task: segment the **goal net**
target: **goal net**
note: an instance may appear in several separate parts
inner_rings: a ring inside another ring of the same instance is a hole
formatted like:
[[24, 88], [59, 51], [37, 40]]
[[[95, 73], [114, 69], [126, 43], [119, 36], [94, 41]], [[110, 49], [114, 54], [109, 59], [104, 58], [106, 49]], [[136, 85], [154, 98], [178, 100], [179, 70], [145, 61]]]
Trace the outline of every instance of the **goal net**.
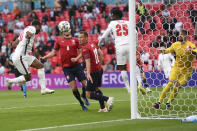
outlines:
[[[140, 68], [141, 83], [136, 82], [137, 73], [132, 70], [136, 70], [136, 65], [132, 63], [137, 60], [136, 54], [132, 53], [130, 54], [131, 58], [130, 64], [131, 104], [131, 118], [134, 119], [139, 118], [146, 119], [178, 119], [192, 115], [197, 115], [197, 75], [196, 70], [197, 66], [196, 53], [188, 54], [197, 47], [190, 46], [189, 42], [176, 42], [181, 40], [180, 35], [186, 33], [182, 33], [182, 30], [189, 32], [184, 38], [188, 35], [188, 41], [189, 41], [196, 46], [197, 42], [197, 0], [139, 0], [134, 1], [130, 0], [129, 3], [129, 18], [131, 24], [136, 22], [136, 27], [132, 24], [130, 26], [130, 41], [139, 41], [136, 49], [133, 42], [131, 44], [131, 52], [135, 51], [140, 54], [140, 58], [142, 62], [140, 66], [143, 70]], [[160, 49], [173, 47], [168, 55], [162, 53], [158, 50]], [[135, 28], [137, 29], [138, 35], [137, 40], [135, 37]], [[169, 78], [174, 81], [169, 81]], [[187, 43], [187, 46], [183, 45]], [[177, 84], [183, 84], [180, 86]], [[193, 73], [191, 70], [192, 67]]]

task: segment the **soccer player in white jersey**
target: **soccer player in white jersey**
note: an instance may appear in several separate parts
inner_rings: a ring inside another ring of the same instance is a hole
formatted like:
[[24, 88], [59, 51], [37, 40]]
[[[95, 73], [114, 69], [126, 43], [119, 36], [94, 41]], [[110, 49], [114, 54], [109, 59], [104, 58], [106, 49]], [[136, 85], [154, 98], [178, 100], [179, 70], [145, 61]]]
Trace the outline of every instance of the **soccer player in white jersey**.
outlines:
[[101, 45], [101, 44], [107, 36], [108, 36], [111, 32], [115, 42], [116, 54], [117, 64], [120, 70], [121, 70], [121, 74], [126, 87], [129, 92], [129, 81], [126, 66], [128, 60], [129, 62], [129, 51], [130, 49], [128, 35], [128, 31], [129, 21], [123, 20], [121, 20], [122, 16], [122, 11], [121, 11], [117, 9], [112, 9], [111, 13], [112, 15], [112, 19], [113, 19], [108, 26], [108, 27], [102, 36], [98, 44], [100, 47]]
[[16, 46], [15, 52], [12, 58], [13, 64], [22, 75], [16, 78], [11, 79], [7, 78], [6, 81], [8, 87], [12, 86], [13, 83], [17, 83], [26, 82], [31, 80], [31, 74], [29, 68], [30, 67], [32, 67], [38, 69], [38, 76], [41, 88], [41, 95], [54, 93], [54, 90], [49, 90], [51, 89], [46, 88], [45, 75], [44, 66], [36, 57], [32, 56], [29, 55], [30, 52], [32, 52], [33, 42], [34, 44], [35, 35], [39, 33], [41, 28], [41, 23], [38, 21], [33, 21], [31, 26], [27, 26], [24, 30], [20, 35], [18, 39], [16, 39], [14, 43], [11, 45], [15, 48]]
[[[170, 53], [169, 54], [165, 54], [161, 53], [162, 54], [159, 54], [158, 62], [158, 66], [162, 69], [163, 69], [165, 77], [166, 78], [168, 79], [169, 78], [172, 67], [174, 64], [175, 60], [174, 56]], [[162, 85], [164, 86], [167, 84]]]

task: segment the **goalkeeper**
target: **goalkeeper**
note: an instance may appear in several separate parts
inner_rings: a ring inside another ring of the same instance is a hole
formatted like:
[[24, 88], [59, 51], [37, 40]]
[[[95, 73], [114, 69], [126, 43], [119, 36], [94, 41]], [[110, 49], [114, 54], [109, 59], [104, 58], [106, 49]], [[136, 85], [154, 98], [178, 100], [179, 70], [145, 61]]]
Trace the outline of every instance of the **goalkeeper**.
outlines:
[[180, 33], [179, 37], [177, 42], [173, 43], [172, 46], [166, 49], [160, 48], [159, 52], [160, 51], [162, 53], [173, 53], [173, 51], [176, 55], [176, 59], [173, 68], [172, 66], [171, 74], [169, 77], [169, 81], [168, 83], [160, 95], [159, 101], [153, 105], [154, 108], [159, 109], [160, 107], [160, 105], [168, 92], [169, 92], [170, 88], [173, 88], [172, 92], [171, 92], [167, 102], [166, 105], [166, 109], [170, 108], [170, 105], [173, 99], [177, 96], [178, 92], [182, 86], [186, 84], [192, 73], [193, 69], [193, 62], [194, 54], [196, 54], [197, 50], [197, 49], [193, 43], [189, 41], [188, 40], [188, 36], [189, 34], [187, 30], [182, 30]]

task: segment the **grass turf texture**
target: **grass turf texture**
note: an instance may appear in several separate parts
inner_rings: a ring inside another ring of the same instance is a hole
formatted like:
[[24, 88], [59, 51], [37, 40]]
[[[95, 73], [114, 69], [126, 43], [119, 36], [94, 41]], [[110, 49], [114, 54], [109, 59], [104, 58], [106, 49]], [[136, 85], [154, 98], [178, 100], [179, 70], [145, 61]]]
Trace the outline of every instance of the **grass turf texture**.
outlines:
[[[81, 110], [81, 108], [78, 103], [75, 99], [70, 89], [64, 89], [56, 90], [55, 94], [42, 96], [40, 93], [40, 90], [28, 90], [28, 98], [26, 99], [23, 98], [23, 93], [19, 91], [0, 91], [0, 130], [3, 131], [22, 130], [26, 129], [41, 128], [59, 126], [61, 126], [56, 128], [46, 129], [52, 131], [66, 131], [64, 130], [73, 131], [118, 131], [122, 130], [127, 131], [142, 131], [146, 130], [150, 131], [167, 130], [177, 130], [182, 131], [187, 130], [194, 131], [197, 129], [197, 125], [193, 123], [181, 123], [180, 120], [125, 120], [130, 118], [130, 98], [128, 94], [125, 89], [117, 88], [112, 88], [108, 89], [102, 89], [105, 95], [115, 97], [114, 109], [110, 112], [106, 113], [98, 113], [99, 106], [98, 102], [92, 101], [88, 111], [85, 112]], [[95, 123], [84, 125], [82, 123], [90, 123], [93, 122], [100, 122], [102, 123]], [[111, 120], [118, 120], [121, 119], [126, 119], [122, 121], [110, 121]], [[71, 126], [66, 126], [62, 127], [62, 125], [73, 125]], [[154, 95], [154, 92], [149, 95]], [[108, 121], [110, 122], [101, 122], [102, 121]], [[75, 124], [82, 124], [83, 125], [77, 125]], [[143, 97], [140, 94], [139, 97]]]

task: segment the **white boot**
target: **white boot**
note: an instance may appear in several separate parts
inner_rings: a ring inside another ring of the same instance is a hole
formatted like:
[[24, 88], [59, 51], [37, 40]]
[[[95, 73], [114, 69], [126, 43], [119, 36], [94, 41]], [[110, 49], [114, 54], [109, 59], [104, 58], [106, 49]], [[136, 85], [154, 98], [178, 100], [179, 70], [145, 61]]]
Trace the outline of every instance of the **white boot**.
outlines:
[[148, 93], [153, 91], [148, 87], [147, 86], [146, 91]]
[[41, 94], [43, 95], [47, 94], [51, 94], [55, 92], [55, 90], [47, 89], [49, 88], [43, 88], [45, 89], [41, 89]]
[[11, 90], [12, 86], [12, 83], [9, 82], [10, 79], [8, 78], [6, 78], [6, 83], [8, 90]]
[[108, 101], [107, 99], [108, 111], [111, 111], [113, 106], [114, 98], [115, 97], [109, 97]]

